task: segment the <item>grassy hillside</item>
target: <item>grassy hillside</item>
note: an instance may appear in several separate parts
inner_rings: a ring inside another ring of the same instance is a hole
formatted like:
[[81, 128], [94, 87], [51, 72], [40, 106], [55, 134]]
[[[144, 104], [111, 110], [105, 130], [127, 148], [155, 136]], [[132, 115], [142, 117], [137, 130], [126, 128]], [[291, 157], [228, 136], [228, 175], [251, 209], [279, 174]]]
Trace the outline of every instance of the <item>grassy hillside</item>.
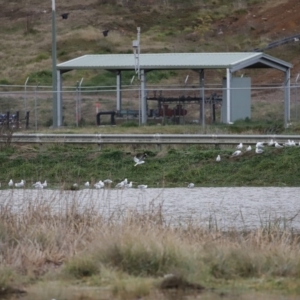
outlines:
[[[265, 18], [271, 19], [277, 8], [286, 3], [292, 3], [296, 0], [282, 1], [264, 0], [240, 1], [242, 0], [172, 1], [147, 0], [141, 1], [110, 1], [90, 0], [84, 1], [75, 0], [66, 2], [57, 1], [56, 15], [57, 57], [59, 63], [88, 53], [132, 53], [132, 40], [136, 39], [136, 28], [141, 27], [141, 52], [164, 52], [245, 51], [262, 46], [272, 40], [294, 34], [300, 26], [296, 21], [294, 27], [285, 26], [286, 19], [274, 20], [274, 24], [282, 23], [282, 30], [278, 34]], [[30, 84], [51, 84], [51, 44], [52, 40], [51, 17], [51, 1], [43, 2], [32, 0], [28, 0], [9, 2], [2, 0], [0, 4], [0, 37], [2, 44], [0, 55], [1, 60], [0, 83], [5, 84], [23, 84], [28, 76]], [[95, 71], [88, 72], [84, 71], [72, 72], [66, 76], [65, 81], [73, 84], [81, 77], [85, 78], [85, 85], [99, 83], [99, 72]], [[296, 53], [294, 47], [286, 46], [284, 51], [271, 50], [280, 58], [292, 61]], [[297, 13], [291, 7], [289, 17], [290, 24]], [[69, 12], [69, 19], [62, 19], [60, 14]], [[110, 30], [107, 37], [103, 37], [102, 30]], [[283, 17], [286, 9], [282, 9]]]

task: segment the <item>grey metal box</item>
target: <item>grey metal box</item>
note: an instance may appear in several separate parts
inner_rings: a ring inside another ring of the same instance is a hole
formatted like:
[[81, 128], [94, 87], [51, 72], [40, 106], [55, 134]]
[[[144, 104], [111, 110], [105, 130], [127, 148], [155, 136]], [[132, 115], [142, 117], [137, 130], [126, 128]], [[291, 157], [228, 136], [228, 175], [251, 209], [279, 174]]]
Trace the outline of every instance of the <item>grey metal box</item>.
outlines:
[[[234, 121], [247, 118], [251, 119], [251, 77], [232, 77], [231, 82], [230, 99], [231, 97], [230, 106], [230, 122], [234, 122]], [[221, 122], [227, 122], [227, 94], [226, 79], [224, 79], [223, 82], [222, 108], [221, 111]]]

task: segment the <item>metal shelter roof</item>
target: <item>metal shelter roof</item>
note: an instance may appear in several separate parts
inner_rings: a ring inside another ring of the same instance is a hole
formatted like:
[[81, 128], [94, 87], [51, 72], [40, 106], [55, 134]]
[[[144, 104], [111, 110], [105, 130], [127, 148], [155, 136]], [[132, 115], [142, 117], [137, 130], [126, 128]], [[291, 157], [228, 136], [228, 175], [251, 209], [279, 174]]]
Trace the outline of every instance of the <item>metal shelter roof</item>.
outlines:
[[[233, 72], [245, 68], [274, 68], [283, 71], [285, 71], [293, 66], [291, 64], [263, 53], [257, 52], [227, 52], [223, 53], [170, 53], [140, 54], [139, 57], [139, 61], [140, 69], [149, 70], [194, 69], [229, 69]], [[84, 55], [57, 65], [57, 70], [65, 72], [77, 69], [94, 69], [117, 70], [135, 70], [134, 54], [95, 54], [93, 55]]]

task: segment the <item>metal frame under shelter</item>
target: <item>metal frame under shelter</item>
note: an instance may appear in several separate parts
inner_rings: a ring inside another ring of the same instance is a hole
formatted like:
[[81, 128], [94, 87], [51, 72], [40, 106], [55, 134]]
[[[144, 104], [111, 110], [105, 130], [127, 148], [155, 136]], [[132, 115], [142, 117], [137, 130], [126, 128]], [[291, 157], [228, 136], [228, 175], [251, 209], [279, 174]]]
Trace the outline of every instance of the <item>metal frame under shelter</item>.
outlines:
[[[193, 70], [199, 73], [199, 89], [202, 100], [200, 106], [200, 120], [202, 120], [202, 125], [205, 125], [204, 112], [204, 93], [205, 89], [204, 72], [205, 69], [226, 69], [227, 114], [226, 123], [231, 123], [230, 108], [230, 95], [232, 74], [237, 71], [242, 69], [257, 68], [273, 68], [278, 70], [284, 72], [284, 123], [286, 128], [290, 117], [290, 74], [291, 64], [261, 52], [228, 52], [224, 53], [173, 53], [139, 54], [139, 60], [141, 91], [141, 118], [142, 124], [147, 124], [146, 93], [146, 73], [155, 70]], [[116, 73], [116, 86], [117, 110], [121, 110], [122, 102], [122, 94], [121, 79], [122, 71], [135, 70], [135, 63], [133, 54], [99, 54], [97, 55], [86, 55], [61, 63], [57, 65], [57, 117], [55, 126], [62, 126], [62, 74], [72, 70], [85, 69], [103, 69]]]

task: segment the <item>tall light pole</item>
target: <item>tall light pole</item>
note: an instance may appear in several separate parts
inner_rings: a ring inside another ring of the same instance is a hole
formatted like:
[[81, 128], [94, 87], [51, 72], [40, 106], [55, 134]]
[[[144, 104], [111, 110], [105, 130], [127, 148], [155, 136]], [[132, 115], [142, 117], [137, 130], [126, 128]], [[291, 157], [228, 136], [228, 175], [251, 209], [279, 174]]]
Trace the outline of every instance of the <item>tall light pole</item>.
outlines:
[[57, 110], [58, 109], [57, 104], [57, 79], [56, 60], [57, 55], [56, 52], [56, 19], [55, 4], [55, 0], [52, 0], [52, 82], [53, 102], [53, 126], [54, 128], [58, 127]]
[[138, 76], [139, 84], [140, 82], [139, 93], [139, 124], [146, 124], [147, 120], [147, 107], [146, 103], [145, 86], [145, 72], [144, 70], [140, 71], [140, 27], [137, 27], [137, 40], [134, 40], [132, 43], [134, 55], [135, 71]]

